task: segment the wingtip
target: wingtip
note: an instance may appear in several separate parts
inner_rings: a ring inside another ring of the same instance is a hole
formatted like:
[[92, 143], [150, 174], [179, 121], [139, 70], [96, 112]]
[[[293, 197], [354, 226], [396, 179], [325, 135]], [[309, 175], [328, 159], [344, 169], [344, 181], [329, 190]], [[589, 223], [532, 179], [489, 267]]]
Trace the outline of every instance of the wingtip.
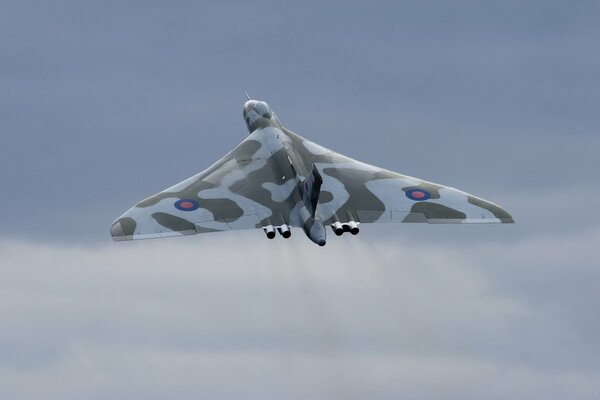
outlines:
[[135, 220], [131, 218], [126, 217], [122, 217], [113, 222], [110, 229], [110, 235], [114, 241], [119, 241], [130, 240], [133, 238], [133, 234], [135, 230], [136, 224]]

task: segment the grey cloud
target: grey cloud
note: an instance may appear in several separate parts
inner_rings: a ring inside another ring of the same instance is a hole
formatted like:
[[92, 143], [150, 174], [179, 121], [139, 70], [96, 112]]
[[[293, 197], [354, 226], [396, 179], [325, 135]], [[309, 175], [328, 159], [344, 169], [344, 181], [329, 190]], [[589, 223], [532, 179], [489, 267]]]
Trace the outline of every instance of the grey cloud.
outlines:
[[596, 230], [579, 235], [535, 236], [512, 243], [438, 244], [396, 238], [370, 243], [353, 240], [333, 242], [315, 258], [310, 244], [303, 241], [265, 241], [247, 233], [233, 233], [236, 251], [216, 233], [202, 241], [185, 238], [151, 243], [87, 247], [4, 241], [0, 247], [2, 274], [0, 384], [11, 398], [67, 398], [123, 396], [192, 398], [201, 393], [229, 399], [244, 391], [251, 398], [263, 398], [267, 393], [294, 398], [359, 398], [370, 392], [381, 398], [395, 398], [400, 391], [408, 398], [436, 398], [442, 391], [451, 397], [480, 398], [485, 392], [498, 398], [566, 397], [593, 398], [599, 393], [598, 325], [586, 317], [595, 314], [593, 288], [599, 272], [587, 260], [593, 256], [600, 233]]

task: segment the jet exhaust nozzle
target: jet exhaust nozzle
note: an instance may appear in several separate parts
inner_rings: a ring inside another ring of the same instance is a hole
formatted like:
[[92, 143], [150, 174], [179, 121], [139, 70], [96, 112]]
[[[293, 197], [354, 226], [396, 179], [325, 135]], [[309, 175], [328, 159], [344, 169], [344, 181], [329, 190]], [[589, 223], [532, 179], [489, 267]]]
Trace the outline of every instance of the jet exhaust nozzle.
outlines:
[[275, 228], [271, 225], [267, 225], [269, 226], [263, 227], [263, 229], [268, 239], [274, 239], [276, 234], [275, 233]]
[[354, 221], [349, 221], [348, 224], [349, 229], [351, 234], [353, 235], [357, 235], [359, 232], [358, 223]]
[[289, 225], [285, 224], [278, 227], [278, 231], [283, 238], [287, 239], [291, 237], [291, 231]]
[[341, 236], [344, 232], [344, 231], [343, 227], [341, 223], [337, 221], [330, 225], [333, 231], [337, 236]]

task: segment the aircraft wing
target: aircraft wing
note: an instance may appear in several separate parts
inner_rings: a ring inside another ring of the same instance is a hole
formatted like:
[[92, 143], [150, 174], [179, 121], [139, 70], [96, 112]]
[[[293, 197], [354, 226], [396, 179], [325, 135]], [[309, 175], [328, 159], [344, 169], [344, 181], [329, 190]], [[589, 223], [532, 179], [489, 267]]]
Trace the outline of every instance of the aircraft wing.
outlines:
[[283, 149], [274, 149], [258, 132], [250, 135], [233, 150], [206, 170], [182, 182], [139, 202], [115, 221], [111, 228], [111, 236], [116, 240], [143, 239], [241, 229], [257, 228], [268, 225], [278, 226], [286, 223], [284, 217], [290, 214], [291, 208], [289, 198], [294, 196], [298, 181], [296, 176]]
[[[209, 232], [267, 227], [285, 229], [289, 226], [300, 227], [309, 233], [315, 217], [325, 225], [338, 222], [342, 224], [394, 222], [459, 223], [479, 223], [484, 222], [513, 223], [511, 216], [499, 206], [456, 189], [413, 178], [360, 162], [313, 143], [282, 127], [266, 127], [254, 131], [232, 151], [206, 170], [180, 183], [137, 203], [114, 222], [111, 228], [111, 235], [115, 241], [195, 234]], [[307, 198], [312, 198], [316, 204], [316, 213], [307, 211]], [[322, 180], [311, 193], [311, 170], [313, 176]]]
[[454, 188], [433, 183], [387, 170], [357, 161], [316, 144], [286, 129], [300, 158], [304, 161], [305, 168], [312, 164], [317, 166], [323, 179], [319, 201], [319, 214], [325, 223], [356, 221], [362, 223], [397, 222], [446, 223], [510, 223], [514, 222], [511, 216], [500, 206]]

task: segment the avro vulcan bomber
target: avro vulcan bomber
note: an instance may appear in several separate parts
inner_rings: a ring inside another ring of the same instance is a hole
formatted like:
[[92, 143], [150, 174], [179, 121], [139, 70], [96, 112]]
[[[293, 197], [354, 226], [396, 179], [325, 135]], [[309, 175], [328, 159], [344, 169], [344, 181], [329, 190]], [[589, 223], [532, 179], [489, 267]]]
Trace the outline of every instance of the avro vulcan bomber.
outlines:
[[118, 218], [111, 227], [111, 235], [114, 240], [144, 239], [253, 228], [262, 230], [268, 239], [278, 236], [289, 239], [293, 228], [301, 228], [310, 240], [321, 246], [326, 244], [327, 225], [338, 236], [347, 233], [357, 235], [361, 224], [398, 222], [407, 223], [513, 223], [512, 217], [500, 206], [451, 187], [444, 186], [383, 169], [357, 161], [316, 144], [285, 128], [265, 101], [247, 100], [242, 111], [250, 134], [237, 147], [203, 172], [139, 202]]

